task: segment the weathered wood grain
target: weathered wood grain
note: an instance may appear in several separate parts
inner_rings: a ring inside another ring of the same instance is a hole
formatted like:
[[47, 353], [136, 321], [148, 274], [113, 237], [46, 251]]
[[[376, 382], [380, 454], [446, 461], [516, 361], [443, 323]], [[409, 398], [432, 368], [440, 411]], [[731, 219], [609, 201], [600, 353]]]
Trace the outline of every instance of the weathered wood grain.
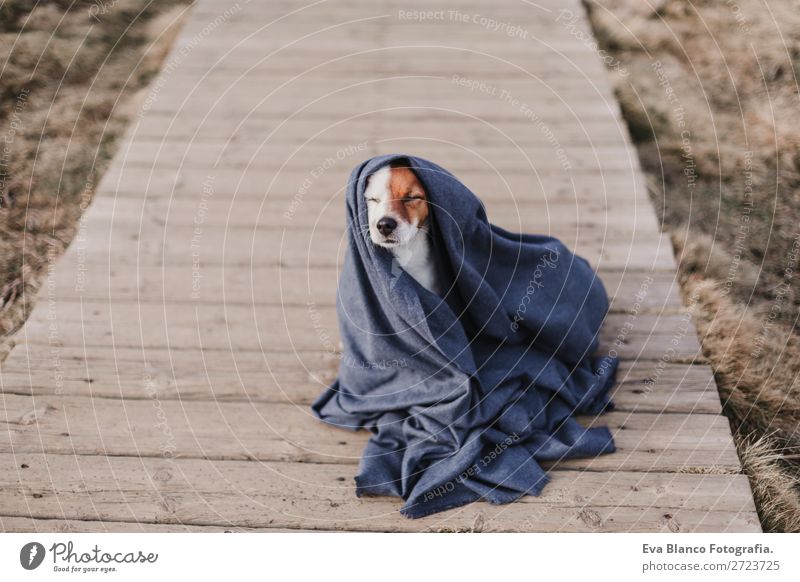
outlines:
[[[181, 458], [277, 460], [305, 463], [334, 463], [357, 464], [369, 434], [365, 431], [355, 433], [337, 427], [321, 426], [306, 405], [247, 402], [160, 401], [157, 397], [120, 402], [110, 399], [57, 396], [33, 397], [8, 394], [4, 396], [5, 412], [0, 419], [9, 429], [0, 435], [0, 452], [50, 452], [64, 454], [130, 456], [161, 456], [165, 454]], [[656, 469], [669, 472], [738, 472], [738, 459], [732, 447], [728, 420], [719, 415], [628, 412], [621, 411], [583, 420], [586, 425], [608, 426], [615, 435], [617, 453], [594, 458], [565, 460], [558, 466], [606, 471], [646, 471]], [[149, 381], [145, 376], [141, 382], [142, 392], [149, 393]], [[291, 399], [292, 386], [286, 386], [287, 399]]]
[[[110, 200], [98, 200], [96, 213], [115, 225], [144, 226], [152, 224], [167, 226], [194, 226], [199, 219], [207, 227], [218, 227], [222, 230], [267, 228], [282, 229], [309, 229], [343, 231], [343, 192], [318, 193], [314, 196], [305, 197], [296, 207], [284, 197], [267, 196], [260, 200], [253, 197], [217, 197], [213, 194], [201, 200], [187, 198], [155, 197], [142, 201], [127, 197]], [[538, 200], [513, 199], [493, 202], [487, 209], [490, 221], [512, 232], [518, 232], [522, 229], [535, 232], [557, 231], [567, 236], [582, 231], [608, 232], [608, 236], [617, 239], [643, 231], [650, 235], [657, 231], [658, 226], [649, 206], [614, 199], [583, 204], [576, 200], [559, 199], [551, 200]]]
[[[397, 132], [394, 138], [385, 140], [375, 145], [376, 154], [387, 154], [413, 147], [415, 155], [430, 159], [449, 159], [448, 167], [455, 173], [470, 168], [480, 167], [491, 173], [503, 173], [548, 171], [568, 174], [570, 170], [591, 172], [628, 170], [636, 154], [632, 149], [608, 146], [600, 147], [594, 144], [582, 145], [520, 144], [465, 150], [458, 146], [430, 138], [426, 139], [411, 132], [403, 133]], [[249, 142], [237, 140], [185, 142], [139, 139], [125, 147], [125, 166], [138, 166], [159, 169], [179, 167], [191, 170], [213, 172], [214, 168], [243, 169], [253, 167], [266, 172], [289, 171], [295, 172], [321, 165], [338, 149], [327, 144], [307, 143], [290, 149], [283, 144], [271, 144], [264, 135], [260, 140]], [[264, 105], [275, 112], [275, 104], [269, 102]], [[290, 99], [293, 104], [298, 99]]]
[[[169, 349], [173, 346], [188, 349], [208, 348], [275, 352], [326, 351], [338, 349], [338, 327], [334, 308], [308, 303], [304, 306], [292, 305], [259, 307], [246, 305], [166, 304], [126, 302], [95, 302], [83, 308], [79, 302], [65, 300], [51, 304], [47, 312], [42, 310], [31, 317], [19, 340], [28, 343], [56, 346], [70, 345], [160, 348]], [[689, 314], [663, 315], [614, 313], [608, 316], [600, 334], [599, 353], [611, 353], [625, 359], [678, 360], [690, 359], [699, 355], [699, 346]]]
[[[130, 348], [113, 350], [94, 347], [86, 351], [72, 350], [54, 359], [48, 348], [42, 350], [30, 345], [20, 347], [20, 351], [28, 349], [27, 363], [22, 355], [0, 370], [0, 392], [8, 394], [27, 394], [40, 397], [61, 394], [99, 398], [124, 399], [195, 400], [265, 402], [289, 402], [300, 406], [309, 405], [335, 377], [339, 356], [328, 352], [286, 354], [270, 354], [265, 357], [243, 353], [232, 354], [219, 350], [164, 352], [160, 350], [143, 351]], [[623, 360], [618, 371], [618, 382], [612, 394], [617, 411], [641, 412], [720, 413], [720, 403], [714, 380], [707, 366], [678, 364], [645, 360]]]
[[[16, 456], [0, 455], [0, 513], [6, 514], [24, 506], [29, 517], [63, 518], [191, 525], [233, 525], [250, 528], [277, 527], [371, 531], [435, 531], [446, 529], [489, 531], [752, 531], [758, 529], [757, 520], [747, 510], [750, 500], [747, 479], [740, 475], [610, 473], [554, 471], [553, 480], [540, 497], [526, 497], [511, 506], [492, 506], [482, 502], [420, 520], [409, 520], [397, 514], [398, 500], [379, 498], [356, 498], [347, 467], [332, 465], [309, 466], [295, 463], [264, 463], [116, 457], [22, 454]], [[725, 495], [726, 505], [720, 508], [720, 493]], [[53, 474], [62, 477], [55, 483], [49, 478]]]
[[[126, 197], [145, 198], [191, 198], [199, 202], [203, 197], [204, 187], [212, 192], [212, 196], [225, 197], [230, 199], [255, 198], [259, 200], [283, 200], [286, 205], [282, 213], [291, 209], [290, 203], [297, 198], [299, 202], [297, 212], [307, 200], [316, 199], [330, 200], [342, 196], [347, 184], [351, 163], [361, 156], [354, 153], [320, 173], [318, 164], [301, 171], [266, 172], [256, 165], [243, 169], [212, 168], [204, 172], [194, 172], [187, 169], [155, 169], [127, 165], [117, 158], [103, 178], [102, 189], [112, 198]], [[454, 174], [480, 197], [490, 210], [494, 203], [511, 204], [529, 201], [543, 204], [561, 202], [588, 203], [627, 202], [633, 207], [644, 209], [649, 202], [642, 177], [628, 171], [604, 171], [599, 174], [574, 171], [568, 174], [546, 174], [538, 169], [524, 173], [502, 173], [466, 168]], [[339, 145], [331, 145], [327, 156], [336, 159], [338, 149], [361, 143], [353, 140]]]
[[[258, 267], [248, 268], [204, 267], [198, 295], [197, 271], [191, 266], [176, 265], [168, 268], [140, 264], [136, 270], [112, 265], [94, 265], [83, 273], [81, 286], [77, 287], [72, 279], [60, 277], [53, 280], [53, 294], [62, 299], [82, 298], [103, 301], [128, 301], [170, 303], [191, 300], [200, 303], [260, 305], [305, 305], [330, 306], [334, 304], [338, 273], [335, 268], [296, 269], [285, 267]], [[678, 314], [683, 312], [682, 304], [674, 274], [660, 271], [640, 272], [613, 270], [601, 270], [599, 275], [610, 297], [611, 311], [619, 313]]]
[[[299, 227], [271, 228], [267, 226], [214, 228], [203, 224], [203, 214], [198, 212], [196, 224], [190, 225], [154, 223], [132, 224], [123, 218], [104, 225], [98, 222], [81, 228], [74, 243], [77, 268], [71, 269], [66, 262], [62, 268], [65, 274], [80, 277], [92, 266], [113, 264], [134, 269], [136, 264], [165, 265], [191, 265], [200, 270], [205, 266], [226, 266], [255, 267], [280, 266], [306, 269], [337, 266], [342, 262], [347, 241], [343, 228]], [[650, 230], [617, 231], [596, 223], [589, 223], [578, 228], [553, 224], [544, 234], [558, 237], [577, 254], [584, 257], [597, 269], [667, 270], [673, 265], [672, 246], [668, 238]]]
[[[404, 107], [391, 109], [383, 108], [370, 110], [351, 118], [335, 119], [305, 115], [289, 119], [266, 115], [253, 116], [246, 112], [239, 112], [240, 117], [233, 122], [210, 115], [198, 120], [191, 112], [183, 110], [162, 114], [154, 112], [136, 121], [130, 137], [161, 142], [175, 141], [184, 144], [190, 137], [193, 142], [224, 140], [241, 140], [262, 143], [280, 142], [289, 147], [311, 142], [327, 145], [334, 154], [343, 143], [348, 143], [362, 135], [364, 139], [391, 140], [408, 133], [409, 124], [414, 124], [413, 135], [422, 138], [446, 139], [459, 144], [471, 143], [477, 146], [503, 146], [514, 148], [518, 145], [530, 146], [552, 144], [552, 138], [543, 130], [532, 131], [529, 124], [514, 123], [510, 116], [505, 121], [492, 114], [491, 122], [483, 116], [466, 116], [451, 108]], [[574, 145], [595, 145], [598, 149], [607, 145], [619, 147], [619, 141], [626, 131], [624, 126], [606, 118], [587, 120], [582, 124], [576, 124], [571, 120], [548, 118], [546, 125], [562, 147]], [[236, 79], [223, 81], [226, 88], [235, 83]]]
[[215, 525], [209, 526], [184, 525], [180, 524], [121, 521], [110, 519], [104, 521], [88, 520], [77, 518], [40, 518], [0, 516], [0, 533], [108, 533], [170, 533], [181, 532], [216, 533], [239, 532], [256, 532], [280, 533], [317, 532], [326, 530], [313, 530], [274, 528], [245, 528], [234, 526]]

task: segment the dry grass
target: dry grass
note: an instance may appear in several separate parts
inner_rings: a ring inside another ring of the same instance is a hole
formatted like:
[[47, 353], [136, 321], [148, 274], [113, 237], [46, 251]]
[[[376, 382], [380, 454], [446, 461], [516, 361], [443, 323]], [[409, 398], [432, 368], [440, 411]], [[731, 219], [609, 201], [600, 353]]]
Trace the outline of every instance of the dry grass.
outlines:
[[145, 0], [115, 0], [106, 2], [59, 0], [33, 2], [17, 0], [0, 0], [0, 173], [0, 355], [0, 362], [10, 348], [10, 334], [20, 327], [30, 310], [41, 276], [66, 247], [74, 235], [79, 216], [91, 200], [94, 189], [135, 106], [136, 95], [154, 75], [180, 25], [187, 2], [164, 3]]
[[765, 530], [800, 532], [800, 342], [797, 325], [800, 313], [799, 260], [800, 256], [800, 140], [798, 76], [800, 69], [800, 1], [765, 2], [761, 0], [586, 0], [597, 40], [619, 60], [629, 74], [614, 73], [615, 89], [648, 177], [652, 197], [666, 231], [672, 232], [684, 298], [694, 314], [704, 353], [714, 367], [726, 414], [731, 418], [744, 467], [749, 475]]
[[800, 500], [797, 493], [800, 483], [791, 470], [787, 469], [785, 457], [774, 450], [768, 438], [762, 437], [754, 441], [746, 438], [737, 438], [737, 444], [745, 471], [750, 475], [757, 475], [758, 478], [751, 479], [754, 496], [765, 531], [782, 532], [800, 532]]

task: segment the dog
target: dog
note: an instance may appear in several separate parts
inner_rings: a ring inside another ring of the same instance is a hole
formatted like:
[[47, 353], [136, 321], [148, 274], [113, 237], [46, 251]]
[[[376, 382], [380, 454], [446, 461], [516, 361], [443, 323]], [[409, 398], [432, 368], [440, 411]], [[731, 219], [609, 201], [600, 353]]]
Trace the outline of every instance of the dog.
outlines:
[[433, 253], [430, 229], [430, 210], [427, 192], [407, 161], [401, 160], [394, 161], [370, 176], [365, 191], [365, 196], [368, 207], [369, 238], [375, 245], [390, 250], [400, 266], [424, 288], [441, 296], [444, 288], [442, 278]]

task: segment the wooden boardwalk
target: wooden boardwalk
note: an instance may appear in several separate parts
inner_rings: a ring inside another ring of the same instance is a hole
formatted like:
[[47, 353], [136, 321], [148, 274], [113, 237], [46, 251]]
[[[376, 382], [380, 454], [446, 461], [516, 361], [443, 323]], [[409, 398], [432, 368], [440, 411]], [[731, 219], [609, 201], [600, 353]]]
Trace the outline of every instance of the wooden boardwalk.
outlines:
[[[401, 531], [759, 531], [748, 479], [742, 474], [711, 371], [701, 359], [695, 329], [678, 296], [671, 245], [660, 231], [603, 65], [584, 38], [590, 31], [579, 1], [427, 2], [260, 2], [199, 0], [107, 173], [68, 253], [53, 267], [36, 308], [0, 374], [4, 430], [0, 434], [0, 530], [150, 531], [243, 529]], [[619, 448], [616, 454], [559, 463], [544, 494], [501, 507], [478, 503], [420, 520], [400, 517], [396, 498], [356, 499], [352, 481], [366, 436], [326, 427], [311, 416], [308, 405], [336, 373], [338, 341], [334, 302], [337, 272], [344, 250], [343, 189], [351, 167], [371, 155], [398, 151], [430, 158], [459, 175], [486, 203], [491, 221], [510, 229], [555, 234], [597, 266], [614, 301], [604, 332], [604, 351], [615, 350], [623, 360], [615, 395], [618, 410], [594, 421], [612, 427]]]

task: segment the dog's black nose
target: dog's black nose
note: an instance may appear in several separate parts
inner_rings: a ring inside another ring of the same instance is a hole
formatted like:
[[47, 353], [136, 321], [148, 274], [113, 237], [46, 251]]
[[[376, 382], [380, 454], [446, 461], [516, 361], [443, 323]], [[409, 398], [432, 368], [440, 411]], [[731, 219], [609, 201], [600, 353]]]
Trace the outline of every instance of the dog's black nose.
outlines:
[[378, 230], [383, 236], [387, 236], [391, 234], [397, 227], [397, 221], [390, 217], [383, 217], [378, 221], [376, 226]]

